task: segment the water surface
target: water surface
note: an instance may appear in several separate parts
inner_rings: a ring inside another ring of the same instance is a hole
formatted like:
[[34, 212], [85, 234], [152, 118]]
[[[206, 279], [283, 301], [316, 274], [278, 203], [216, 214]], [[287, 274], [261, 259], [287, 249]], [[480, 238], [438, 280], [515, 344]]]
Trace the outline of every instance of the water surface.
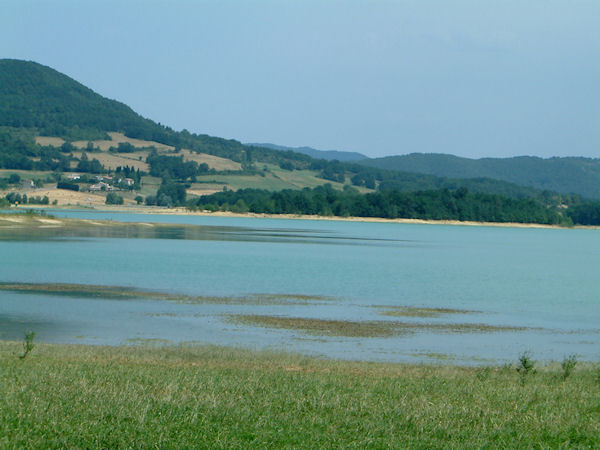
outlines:
[[[597, 270], [600, 266], [600, 242], [597, 230], [543, 229], [216, 217], [204, 216], [165, 216], [85, 211], [62, 211], [55, 215], [120, 222], [160, 222], [166, 226], [135, 233], [103, 232], [94, 233], [62, 232], [49, 228], [35, 236], [20, 239], [14, 234], [0, 239], [0, 282], [55, 283], [119, 286], [174, 295], [250, 299], [246, 301], [185, 303], [157, 298], [116, 299], [0, 290], [0, 329], [5, 339], [22, 337], [24, 329], [33, 329], [40, 340], [51, 342], [76, 342], [112, 345], [144, 341], [209, 343], [260, 348], [269, 347], [337, 358], [390, 361], [442, 360], [459, 363], [497, 363], [515, 360], [522, 351], [530, 351], [537, 359], [559, 359], [574, 352], [581, 359], [600, 360], [600, 305]], [[267, 316], [338, 321], [391, 321], [424, 324], [475, 324], [520, 328], [512, 331], [452, 332], [430, 326], [388, 336], [367, 337], [320, 335], [300, 329], [286, 329], [233, 319], [244, 316]], [[407, 317], [386, 314], [395, 307], [448, 308], [467, 312]], [[313, 300], [255, 302], [256, 294], [313, 296]]]

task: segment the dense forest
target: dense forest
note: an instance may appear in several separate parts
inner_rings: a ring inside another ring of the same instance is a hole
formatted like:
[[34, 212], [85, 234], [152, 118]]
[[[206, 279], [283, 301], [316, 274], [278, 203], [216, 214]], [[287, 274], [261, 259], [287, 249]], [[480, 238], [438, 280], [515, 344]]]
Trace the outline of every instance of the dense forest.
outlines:
[[558, 224], [571, 224], [569, 219], [531, 199], [511, 199], [497, 195], [472, 193], [463, 187], [453, 192], [445, 189], [433, 191], [402, 192], [395, 190], [387, 190], [373, 193], [361, 194], [354, 188], [348, 187], [343, 191], [335, 190], [329, 184], [311, 189], [307, 188], [300, 190], [284, 190], [279, 192], [251, 189], [244, 189], [236, 191], [227, 191], [201, 197], [188, 205], [192, 208], [275, 214], [302, 214], [332, 216], [342, 216], [424, 219], [429, 220], [445, 220]]

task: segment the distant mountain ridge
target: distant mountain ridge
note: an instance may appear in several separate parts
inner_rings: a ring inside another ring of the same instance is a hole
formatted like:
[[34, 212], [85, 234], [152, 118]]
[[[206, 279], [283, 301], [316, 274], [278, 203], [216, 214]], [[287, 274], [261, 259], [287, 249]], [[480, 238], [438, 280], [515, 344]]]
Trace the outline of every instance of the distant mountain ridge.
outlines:
[[343, 162], [355, 162], [368, 158], [367, 156], [357, 152], [342, 151], [336, 150], [318, 150], [308, 146], [296, 147], [290, 147], [272, 144], [270, 143], [246, 143], [245, 145], [250, 146], [268, 148], [283, 151], [292, 151], [310, 156], [316, 159], [324, 159], [330, 161], [337, 160]]
[[492, 158], [472, 159], [446, 154], [435, 154], [413, 153], [406, 155], [392, 156], [358, 161], [358, 164], [372, 167], [458, 179], [486, 177], [506, 181], [523, 186], [528, 186], [543, 190], [548, 190], [566, 194], [575, 193], [587, 198], [600, 198], [600, 159], [579, 157], [555, 157], [546, 159], [532, 156], [523, 156], [507, 158]]

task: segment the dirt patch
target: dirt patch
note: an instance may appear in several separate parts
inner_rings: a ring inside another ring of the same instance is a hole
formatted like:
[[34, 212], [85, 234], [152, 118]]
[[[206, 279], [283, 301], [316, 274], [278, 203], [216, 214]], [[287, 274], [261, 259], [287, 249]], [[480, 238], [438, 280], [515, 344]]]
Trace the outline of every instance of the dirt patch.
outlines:
[[197, 189], [199, 188], [189, 189], [185, 192], [189, 195], [197, 196], [208, 195], [214, 194], [214, 193], [223, 191], [221, 187], [221, 189], [217, 189], [209, 187], [205, 188], [207, 189]]

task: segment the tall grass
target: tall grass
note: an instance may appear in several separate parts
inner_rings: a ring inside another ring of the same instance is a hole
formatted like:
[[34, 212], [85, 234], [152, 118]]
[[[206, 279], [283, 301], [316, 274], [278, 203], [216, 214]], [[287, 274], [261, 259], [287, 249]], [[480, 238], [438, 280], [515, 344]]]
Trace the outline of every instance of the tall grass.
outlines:
[[19, 361], [20, 343], [0, 343], [0, 448], [27, 447], [109, 448], [118, 447], [311, 447], [521, 447], [600, 446], [600, 386], [596, 381], [597, 366], [580, 364], [563, 382], [560, 365], [539, 367], [536, 375], [521, 385], [518, 373], [511, 367], [474, 368], [323, 361], [293, 355], [212, 347], [184, 347], [162, 348], [123, 347], [112, 348], [39, 344], [27, 358]]

